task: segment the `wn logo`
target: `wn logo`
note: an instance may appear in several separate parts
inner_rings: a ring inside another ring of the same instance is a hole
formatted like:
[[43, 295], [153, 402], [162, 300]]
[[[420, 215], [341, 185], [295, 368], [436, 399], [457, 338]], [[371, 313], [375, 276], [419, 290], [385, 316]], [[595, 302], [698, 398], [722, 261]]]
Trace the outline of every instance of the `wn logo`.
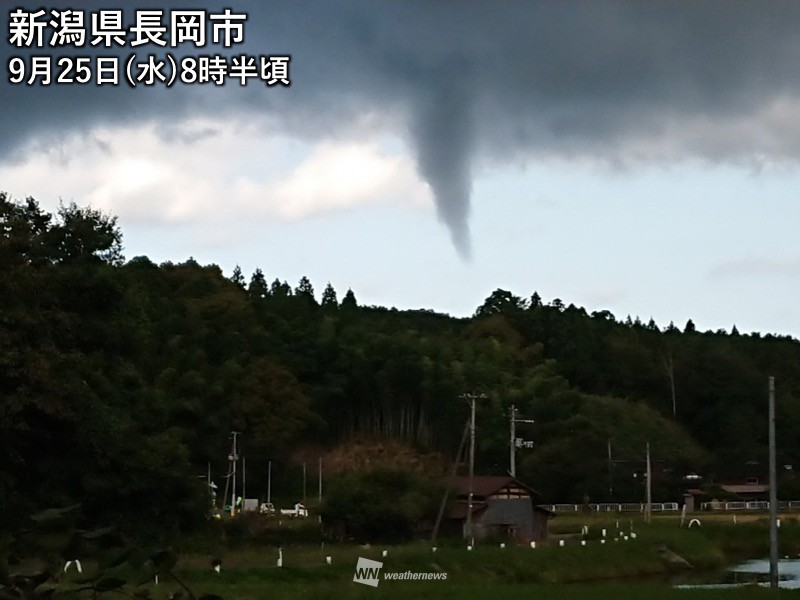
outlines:
[[380, 573], [383, 563], [369, 559], [359, 557], [357, 562], [356, 569], [353, 581], [355, 582], [374, 587], [378, 587]]

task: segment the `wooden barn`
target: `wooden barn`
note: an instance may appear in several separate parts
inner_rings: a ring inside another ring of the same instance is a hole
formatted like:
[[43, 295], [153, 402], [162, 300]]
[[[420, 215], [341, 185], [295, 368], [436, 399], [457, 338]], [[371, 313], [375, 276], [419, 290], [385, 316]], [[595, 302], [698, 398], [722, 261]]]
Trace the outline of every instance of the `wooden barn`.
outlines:
[[[539, 493], [515, 478], [508, 476], [474, 476], [472, 480], [473, 502], [472, 514], [473, 536], [477, 539], [493, 538], [508, 539], [523, 543], [546, 540], [548, 536], [548, 521], [554, 514], [538, 505]], [[463, 476], [450, 479], [450, 485], [455, 497], [455, 501], [446, 519], [444, 530], [446, 534], [466, 536], [470, 477]]]

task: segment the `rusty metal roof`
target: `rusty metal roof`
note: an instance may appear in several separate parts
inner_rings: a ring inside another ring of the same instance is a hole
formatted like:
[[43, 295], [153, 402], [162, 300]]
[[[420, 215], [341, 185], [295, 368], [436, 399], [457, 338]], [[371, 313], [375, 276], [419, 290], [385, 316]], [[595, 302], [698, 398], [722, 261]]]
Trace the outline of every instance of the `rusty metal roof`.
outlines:
[[[473, 497], [479, 499], [491, 496], [506, 487], [512, 484], [525, 490], [533, 497], [538, 497], [541, 495], [532, 488], [513, 477], [509, 476], [473, 476], [472, 481], [472, 487]], [[469, 493], [469, 484], [470, 478], [467, 476], [458, 476], [450, 479], [450, 486], [455, 491], [458, 496], [467, 496]]]

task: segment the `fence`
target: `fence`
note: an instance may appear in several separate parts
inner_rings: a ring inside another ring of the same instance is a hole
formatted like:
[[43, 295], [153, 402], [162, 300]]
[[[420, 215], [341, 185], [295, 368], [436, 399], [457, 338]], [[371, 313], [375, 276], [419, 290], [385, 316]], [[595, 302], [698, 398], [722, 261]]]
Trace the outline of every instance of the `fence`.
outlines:
[[[598, 513], [621, 512], [644, 512], [645, 508], [645, 503], [593, 503], [588, 505], [582, 504], [562, 504], [542, 505], [542, 507], [555, 513], [576, 512], [581, 512], [586, 510], [587, 505], [590, 512]], [[651, 503], [651, 512], [672, 512], [679, 511], [679, 507], [678, 503], [672, 502], [667, 503]]]
[[[562, 504], [540, 505], [546, 509], [555, 513], [581, 512], [585, 511], [595, 513], [638, 512], [644, 513], [646, 503], [593, 503], [588, 505], [582, 504]], [[738, 501], [734, 502], [712, 501], [702, 503], [699, 508], [704, 511], [720, 510], [725, 511], [768, 511], [770, 506], [769, 501]], [[673, 502], [667, 503], [652, 503], [650, 512], [676, 512], [680, 510], [680, 504]], [[781, 510], [800, 510], [800, 501], [780, 501], [778, 505]]]
[[[769, 510], [771, 504], [767, 501], [737, 501], [733, 502], [713, 501], [701, 503], [700, 509], [704, 511], [720, 510], [727, 511], [755, 510], [762, 511]], [[800, 509], [800, 501], [779, 501], [778, 504], [779, 509], [795, 510]]]

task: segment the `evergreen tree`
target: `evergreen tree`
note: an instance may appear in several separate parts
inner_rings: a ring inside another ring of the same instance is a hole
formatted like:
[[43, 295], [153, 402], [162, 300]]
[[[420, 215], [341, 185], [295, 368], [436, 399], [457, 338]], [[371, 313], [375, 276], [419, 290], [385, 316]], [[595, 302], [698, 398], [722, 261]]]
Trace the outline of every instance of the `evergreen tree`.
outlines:
[[268, 293], [267, 285], [264, 274], [260, 268], [256, 268], [252, 276], [248, 289], [249, 296], [254, 299], [265, 299]]
[[246, 286], [246, 282], [241, 269], [238, 263], [234, 268], [230, 280], [236, 285], [240, 288], [244, 290]]
[[315, 305], [316, 305], [316, 301], [314, 293], [314, 288], [307, 276], [303, 276], [299, 281], [298, 285], [295, 290], [295, 296], [305, 298]]
[[278, 298], [286, 298], [292, 296], [292, 289], [286, 281], [282, 282], [276, 278], [272, 283], [270, 288], [270, 292], [273, 297]]
[[321, 302], [322, 307], [329, 309], [334, 309], [338, 307], [338, 303], [337, 296], [335, 290], [330, 282], [328, 282], [323, 292]]
[[350, 287], [345, 295], [340, 306], [344, 309], [352, 309], [357, 308], [358, 304], [354, 293]]
[[306, 294], [314, 297], [314, 290], [313, 286], [307, 276], [302, 276], [295, 291], [295, 295]]

